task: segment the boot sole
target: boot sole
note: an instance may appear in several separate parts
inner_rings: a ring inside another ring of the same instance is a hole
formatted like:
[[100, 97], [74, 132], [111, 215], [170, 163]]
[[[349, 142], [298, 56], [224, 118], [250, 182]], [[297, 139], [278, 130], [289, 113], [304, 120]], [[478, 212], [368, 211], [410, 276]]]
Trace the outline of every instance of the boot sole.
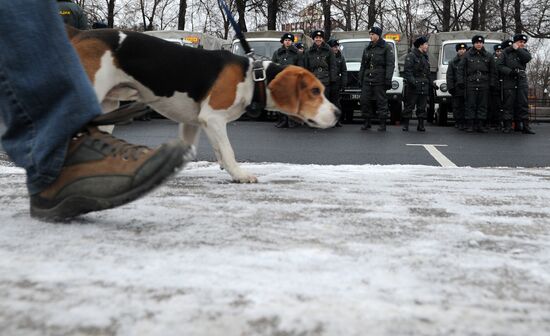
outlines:
[[194, 160], [191, 147], [178, 144], [177, 147], [163, 164], [158, 172], [142, 184], [135, 187], [122, 194], [111, 197], [105, 198], [79, 196], [69, 196], [53, 207], [46, 209], [31, 206], [30, 212], [31, 217], [50, 222], [67, 222], [77, 216], [91, 212], [109, 209], [134, 201], [157, 187], [168, 178], [182, 168], [189, 162]]

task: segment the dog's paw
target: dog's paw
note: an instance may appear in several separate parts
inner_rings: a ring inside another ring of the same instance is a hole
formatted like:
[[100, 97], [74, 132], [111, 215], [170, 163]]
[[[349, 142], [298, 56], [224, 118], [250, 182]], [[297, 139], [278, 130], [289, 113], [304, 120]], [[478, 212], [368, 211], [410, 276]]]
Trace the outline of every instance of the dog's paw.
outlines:
[[257, 177], [253, 175], [247, 175], [239, 177], [234, 177], [233, 180], [234, 182], [239, 183], [257, 183], [258, 181]]

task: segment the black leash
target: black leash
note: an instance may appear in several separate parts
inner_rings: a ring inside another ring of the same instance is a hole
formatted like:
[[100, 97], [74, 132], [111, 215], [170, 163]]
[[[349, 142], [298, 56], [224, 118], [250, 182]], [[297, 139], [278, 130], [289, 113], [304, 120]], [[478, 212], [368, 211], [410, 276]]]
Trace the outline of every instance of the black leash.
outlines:
[[263, 65], [263, 61], [257, 58], [247, 41], [242, 31], [235, 20], [225, 1], [226, 0], [218, 0], [218, 2], [225, 12], [228, 19], [235, 32], [238, 39], [246, 55], [253, 59], [253, 67], [252, 76], [255, 84], [254, 89], [254, 93], [251, 104], [246, 107], [246, 111], [249, 116], [253, 118], [258, 118], [262, 113], [266, 105], [266, 74]]

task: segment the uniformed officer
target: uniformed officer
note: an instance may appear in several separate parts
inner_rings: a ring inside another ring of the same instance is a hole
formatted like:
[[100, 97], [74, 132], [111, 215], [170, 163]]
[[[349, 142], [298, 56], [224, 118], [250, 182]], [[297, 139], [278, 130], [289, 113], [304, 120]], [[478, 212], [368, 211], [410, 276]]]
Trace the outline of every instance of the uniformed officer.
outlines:
[[71, 0], [58, 0], [59, 12], [65, 23], [70, 25], [76, 28], [81, 30], [88, 29], [87, 17], [82, 8]]
[[459, 63], [458, 74], [458, 86], [465, 89], [465, 115], [467, 126], [466, 132], [471, 132], [476, 131], [482, 133], [486, 133], [485, 125], [487, 118], [487, 107], [490, 89], [495, 87], [496, 77], [496, 71], [494, 59], [484, 48], [484, 37], [476, 34], [472, 39], [473, 46], [465, 53], [463, 60]]
[[[336, 62], [337, 76], [337, 80], [331, 84], [330, 92], [330, 96], [329, 100], [334, 104], [341, 110], [340, 99], [340, 93], [341, 91], [347, 83], [347, 72], [346, 61], [340, 50], [340, 45], [338, 41], [334, 39], [331, 39], [327, 42], [335, 56]], [[335, 125], [335, 127], [342, 127], [341, 119]], [[342, 114], [340, 119], [343, 118], [344, 114]]]
[[305, 68], [312, 72], [321, 82], [325, 87], [325, 95], [328, 100], [330, 97], [330, 84], [338, 79], [336, 73], [337, 73], [335, 56], [330, 47], [324, 40], [325, 36], [324, 31], [320, 30], [316, 30], [312, 32], [311, 36], [315, 43], [308, 49], [304, 52], [304, 62]]
[[[498, 74], [498, 70], [497, 68], [495, 87], [490, 91], [491, 98], [491, 102], [488, 107], [488, 120], [489, 126], [493, 128], [499, 132], [502, 128], [502, 92], [502, 81]], [[502, 52], [502, 44], [498, 44], [493, 47], [494, 51], [493, 56], [495, 64]]]
[[513, 44], [503, 50], [501, 56], [498, 60], [498, 69], [503, 81], [502, 83], [504, 94], [503, 106], [504, 110], [503, 116], [504, 124], [503, 132], [508, 133], [512, 131], [512, 117], [523, 123], [522, 133], [527, 134], [535, 134], [531, 128], [529, 122], [528, 89], [528, 83], [526, 71], [527, 64], [532, 58], [531, 54], [525, 47], [528, 39], [526, 35], [522, 34], [516, 34], [513, 39]]
[[294, 45], [297, 49], [300, 54], [303, 54], [305, 50], [303, 43], [299, 42], [295, 43]]
[[[281, 37], [280, 41], [282, 45], [278, 50], [276, 50], [272, 56], [272, 61], [279, 64], [284, 65], [290, 65], [303, 66], [303, 56], [294, 45], [294, 35], [290, 33], [284, 33]], [[285, 115], [281, 113], [278, 113], [278, 122], [275, 126], [278, 128], [289, 128], [296, 127], [298, 124], [292, 120], [291, 120]]]
[[360, 101], [363, 115], [366, 120], [360, 130], [366, 130], [371, 128], [371, 119], [377, 115], [380, 123], [377, 131], [386, 131], [386, 119], [388, 115], [388, 103], [386, 91], [392, 88], [391, 84], [395, 63], [393, 48], [382, 37], [382, 28], [373, 26], [370, 30], [369, 34], [371, 41], [365, 48], [363, 52], [358, 78], [359, 84], [362, 88]]
[[430, 91], [430, 67], [427, 52], [429, 46], [427, 37], [420, 36], [413, 43], [414, 47], [412, 51], [407, 54], [404, 67], [404, 77], [406, 81], [405, 105], [402, 114], [402, 131], [409, 131], [409, 121], [412, 116], [412, 112], [416, 105], [416, 115], [418, 119], [417, 131], [425, 132], [424, 121], [428, 115], [426, 109], [428, 96]]
[[467, 46], [466, 43], [456, 43], [455, 48], [457, 54], [449, 64], [448, 69], [446, 75], [446, 81], [449, 91], [452, 96], [452, 102], [453, 114], [455, 122], [455, 127], [461, 130], [465, 129], [464, 93], [464, 89], [457, 87], [457, 78], [458, 66], [464, 55], [467, 50]]

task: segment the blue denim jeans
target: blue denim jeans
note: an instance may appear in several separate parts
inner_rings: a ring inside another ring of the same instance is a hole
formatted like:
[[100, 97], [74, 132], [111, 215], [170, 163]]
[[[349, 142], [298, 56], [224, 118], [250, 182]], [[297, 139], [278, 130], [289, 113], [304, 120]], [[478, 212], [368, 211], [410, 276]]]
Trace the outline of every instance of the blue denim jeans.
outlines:
[[28, 191], [31, 195], [40, 192], [55, 181], [60, 173], [71, 137], [93, 118], [102, 113], [94, 91], [80, 63], [76, 53], [69, 42], [55, 0], [1, 0], [0, 5], [0, 111], [7, 129], [2, 138], [2, 144], [9, 157], [19, 166], [26, 170]]

